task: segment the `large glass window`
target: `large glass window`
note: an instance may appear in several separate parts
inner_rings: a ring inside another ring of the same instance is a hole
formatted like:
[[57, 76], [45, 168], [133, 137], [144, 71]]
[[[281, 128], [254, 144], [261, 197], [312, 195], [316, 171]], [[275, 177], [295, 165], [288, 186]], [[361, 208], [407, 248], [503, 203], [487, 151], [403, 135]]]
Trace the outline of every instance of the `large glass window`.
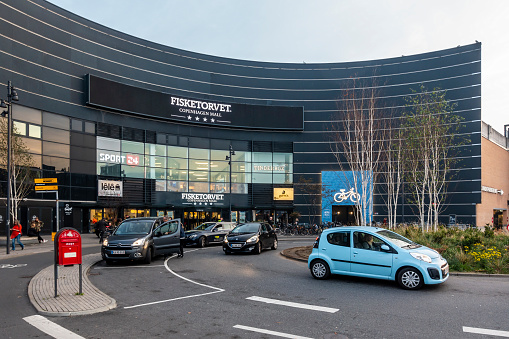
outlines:
[[205, 149], [189, 148], [189, 158], [192, 159], [200, 159], [209, 160], [210, 156], [210, 154], [209, 156], [210, 151], [209, 149]]
[[187, 159], [173, 158], [168, 158], [167, 168], [172, 169], [187, 169], [188, 167], [188, 161]]
[[187, 147], [169, 146], [167, 148], [167, 155], [170, 157], [183, 158], [187, 158], [188, 156], [188, 149]]
[[[156, 191], [215, 193], [224, 192], [229, 192], [231, 179], [233, 193], [243, 194], [248, 192], [248, 184], [252, 183], [271, 184], [291, 184], [293, 179], [293, 153], [254, 152], [236, 151], [232, 157], [231, 166], [226, 157], [230, 155], [228, 150], [205, 149], [193, 147], [161, 145], [97, 137], [97, 173], [101, 175], [107, 175], [139, 178], [156, 179]], [[55, 134], [54, 139], [63, 140]], [[169, 140], [172, 135], [165, 135]]]
[[107, 150], [120, 151], [120, 140], [102, 137], [97, 137], [97, 147], [98, 149]]
[[44, 126], [42, 131], [44, 140], [51, 141], [68, 144], [70, 143], [70, 134], [69, 130], [64, 130], [47, 127]]
[[125, 153], [131, 153], [144, 154], [144, 144], [140, 142], [127, 141], [123, 140], [121, 144], [122, 146], [122, 152]]

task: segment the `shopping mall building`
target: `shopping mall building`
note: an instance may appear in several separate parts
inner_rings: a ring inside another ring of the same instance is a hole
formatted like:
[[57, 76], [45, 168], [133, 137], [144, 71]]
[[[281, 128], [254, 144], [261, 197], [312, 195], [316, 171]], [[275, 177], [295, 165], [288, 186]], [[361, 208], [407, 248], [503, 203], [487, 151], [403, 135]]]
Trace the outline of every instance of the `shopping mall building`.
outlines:
[[[342, 170], [331, 151], [330, 123], [338, 110], [337, 102], [344, 90], [352, 86], [352, 79], [376, 78], [381, 102], [390, 100], [395, 116], [405, 104], [405, 97], [423, 85], [447, 90], [447, 98], [464, 121], [458, 134], [470, 136], [467, 144], [460, 147], [455, 175], [449, 184], [450, 194], [441, 222], [447, 223], [451, 214], [460, 223], [476, 224], [483, 193], [481, 182], [482, 131], [481, 114], [481, 43], [420, 54], [379, 60], [314, 64], [258, 62], [205, 55], [152, 43], [94, 23], [42, 0], [3, 0], [0, 5], [0, 98], [6, 99], [5, 87], [10, 80], [20, 97], [11, 110], [14, 126], [31, 153], [41, 178], [57, 178], [60, 226], [73, 226], [86, 232], [93, 219], [165, 215], [182, 219], [188, 228], [204, 221], [230, 218], [239, 222], [255, 220], [293, 221], [291, 212], [300, 212], [299, 222], [349, 221], [337, 217], [352, 212], [352, 205], [333, 204], [323, 212], [320, 192], [310, 192], [308, 183], [322, 184], [329, 176], [323, 174]], [[33, 215], [37, 215], [54, 229], [56, 224], [56, 195], [33, 190], [21, 204], [18, 215], [25, 226]], [[375, 189], [372, 209], [374, 221], [382, 221], [386, 215], [383, 197]], [[408, 221], [415, 219], [412, 209], [402, 197], [399, 219]], [[6, 174], [2, 173], [2, 198], [5, 202]], [[502, 201], [497, 208], [507, 215], [507, 203]], [[507, 200], [508, 186], [501, 199]], [[499, 189], [497, 182], [488, 187]]]

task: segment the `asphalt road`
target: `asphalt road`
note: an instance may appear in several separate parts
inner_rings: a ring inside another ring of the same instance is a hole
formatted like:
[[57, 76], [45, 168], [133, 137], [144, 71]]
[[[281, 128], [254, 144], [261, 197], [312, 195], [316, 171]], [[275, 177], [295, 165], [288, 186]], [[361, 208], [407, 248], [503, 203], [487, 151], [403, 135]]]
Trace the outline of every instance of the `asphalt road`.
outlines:
[[[304, 242], [280, 241], [278, 251], [265, 250], [259, 255], [224, 255], [218, 246], [203, 249], [187, 248], [184, 258], [157, 259], [150, 265], [118, 265], [110, 266], [100, 263], [89, 272], [92, 283], [117, 301], [118, 307], [112, 311], [85, 316], [48, 319], [85, 338], [275, 338], [280, 337], [333, 338], [489, 338], [494, 336], [464, 332], [465, 327], [495, 330], [509, 332], [509, 279], [482, 277], [451, 277], [445, 284], [423, 288], [418, 291], [404, 291], [393, 282], [344, 277], [335, 277], [324, 282], [312, 279], [305, 263], [286, 259], [278, 253], [284, 248], [308, 245]], [[25, 294], [30, 277], [38, 271], [37, 265], [40, 259], [40, 269], [52, 263], [48, 253], [49, 263], [44, 263], [43, 255], [32, 261], [28, 266], [10, 269], [7, 275], [0, 271], [0, 283], [4, 286], [13, 286], [13, 292], [0, 291], [2, 303], [0, 338], [50, 338], [24, 322], [22, 318], [36, 313]], [[30, 257], [23, 257], [15, 260], [25, 264]]]

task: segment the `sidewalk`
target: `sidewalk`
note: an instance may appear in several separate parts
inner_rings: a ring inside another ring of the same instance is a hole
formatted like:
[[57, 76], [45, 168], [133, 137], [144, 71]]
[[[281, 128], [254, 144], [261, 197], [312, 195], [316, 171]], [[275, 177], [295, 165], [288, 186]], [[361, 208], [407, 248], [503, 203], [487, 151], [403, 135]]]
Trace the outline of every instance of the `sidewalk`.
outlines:
[[90, 314], [106, 311], [116, 307], [116, 301], [96, 288], [88, 279], [88, 272], [91, 266], [102, 259], [100, 253], [87, 255], [82, 258], [82, 295], [79, 295], [79, 265], [68, 267], [59, 266], [58, 273], [57, 297], [55, 299], [54, 288], [54, 265], [50, 266], [42, 270], [29, 282], [28, 293], [31, 302], [40, 314], [48, 316], [72, 316]]
[[[54, 278], [54, 265], [50, 265], [42, 270], [31, 279], [28, 288], [28, 294], [31, 302], [41, 315], [52, 316], [70, 316], [90, 314], [106, 311], [116, 307], [116, 301], [96, 288], [88, 279], [88, 272], [91, 266], [102, 260], [99, 250], [99, 240], [95, 234], [81, 234], [82, 240], [82, 248], [97, 247], [97, 253], [82, 256], [82, 295], [79, 295], [79, 264], [70, 267], [58, 266], [58, 275], [57, 295], [55, 299]], [[0, 242], [0, 265], [7, 264], [9, 259], [34, 254], [50, 252], [54, 252], [54, 244], [51, 240], [51, 235], [42, 235], [43, 239], [48, 239], [46, 243], [38, 243], [37, 238], [27, 237], [22, 237], [22, 242], [26, 247], [22, 251], [20, 246], [16, 244], [16, 250], [6, 254], [5, 239]]]

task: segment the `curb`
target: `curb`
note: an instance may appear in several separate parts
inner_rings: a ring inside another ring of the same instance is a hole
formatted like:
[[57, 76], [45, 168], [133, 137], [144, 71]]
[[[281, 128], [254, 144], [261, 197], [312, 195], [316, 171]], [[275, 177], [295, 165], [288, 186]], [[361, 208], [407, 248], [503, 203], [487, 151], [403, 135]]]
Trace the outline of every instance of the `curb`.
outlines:
[[58, 297], [54, 298], [54, 266], [52, 265], [42, 270], [35, 276], [31, 280], [28, 287], [28, 293], [30, 301], [40, 314], [48, 316], [68, 316], [87, 315], [107, 311], [117, 307], [115, 300], [99, 290], [92, 284], [88, 278], [88, 272], [93, 265], [102, 260], [100, 254], [91, 254], [83, 257], [82, 272], [82, 287], [83, 295], [75, 295], [79, 290], [79, 266], [67, 267], [59, 267], [58, 282]]
[[[467, 277], [478, 277], [504, 279], [509, 279], [509, 274], [490, 274], [480, 273], [460, 272], [450, 272], [449, 274], [450, 276]], [[296, 247], [292, 248], [286, 249], [280, 252], [280, 256], [281, 255], [289, 259], [307, 263], [308, 259], [294, 254], [295, 249], [299, 248], [300, 247]]]

